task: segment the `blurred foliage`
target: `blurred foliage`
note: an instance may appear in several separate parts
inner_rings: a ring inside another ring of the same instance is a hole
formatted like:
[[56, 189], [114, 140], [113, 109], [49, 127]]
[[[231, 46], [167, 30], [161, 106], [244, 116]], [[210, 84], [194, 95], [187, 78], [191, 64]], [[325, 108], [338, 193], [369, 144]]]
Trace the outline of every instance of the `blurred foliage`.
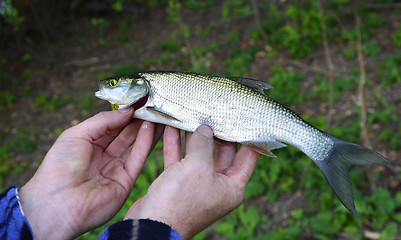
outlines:
[[[340, 95], [346, 91], [352, 91], [356, 89], [359, 77], [359, 72], [353, 72], [353, 74], [349, 76], [345, 77], [335, 77], [333, 83], [333, 101], [337, 103], [340, 99]], [[310, 94], [307, 98], [314, 100], [320, 100], [329, 101], [329, 85], [326, 79], [320, 74], [316, 74], [314, 80], [314, 86]]]
[[318, 1], [301, 2], [302, 1], [296, 4], [289, 4], [285, 14], [288, 19], [290, 19], [290, 23], [287, 24], [281, 28], [281, 33], [282, 45], [288, 48], [290, 52], [293, 56], [301, 58], [306, 56], [310, 54], [321, 42], [321, 22], [320, 5]]
[[1, 145], [0, 148], [0, 185], [2, 185], [4, 177], [10, 174], [21, 174], [24, 170], [27, 165], [27, 162], [17, 162], [12, 159], [15, 152], [26, 154], [31, 153], [35, 150], [36, 146], [36, 142], [32, 135], [30, 130], [23, 127], [19, 127], [14, 134], [11, 134], [9, 128], [2, 129], [0, 132], [0, 138], [3, 140], [0, 140]]
[[[132, 74], [138, 72], [138, 68], [136, 64], [129, 64], [127, 65], [117, 65], [114, 69], [113, 76], [120, 76]], [[109, 75], [108, 77], [110, 77]]]
[[248, 2], [241, 0], [227, 0], [223, 2], [222, 13], [222, 20], [224, 21], [228, 21], [232, 19], [240, 18], [244, 18], [252, 15], [252, 10], [250, 5]]
[[73, 100], [71, 96], [59, 94], [52, 96], [48, 94], [44, 94], [37, 96], [35, 99], [35, 107], [42, 108], [45, 110], [50, 111], [55, 111], [73, 102]]
[[[98, 72], [98, 79], [135, 73], [142, 68], [178, 68], [182, 70], [219, 73], [232, 76], [251, 76], [261, 71], [256, 64], [263, 57], [272, 64], [269, 68], [269, 81], [275, 88], [267, 91], [268, 95], [285, 105], [298, 106], [304, 104], [320, 102], [328, 104], [330, 88], [325, 73], [309, 74], [295, 70], [286, 63], [283, 58], [315, 64], [317, 54], [322, 56], [322, 23], [326, 25], [328, 42], [332, 48], [333, 53], [343, 56], [341, 60], [353, 67], [357, 56], [356, 46], [357, 36], [352, 8], [354, 2], [347, 0], [320, 1], [314, 0], [268, 2], [257, 1], [262, 29], [268, 37], [265, 43], [262, 39], [250, 2], [246, 0], [225, 0], [220, 3], [210, 0], [121, 0], [97, 1], [98, 10], [88, 1], [46, 1], [34, 0], [35, 7], [44, 27], [53, 38], [59, 34], [52, 25], [59, 27], [70, 16], [84, 16], [91, 29], [97, 33], [95, 40], [84, 31], [75, 32], [68, 38], [63, 35], [56, 41], [62, 49], [71, 44], [92, 43], [103, 48], [122, 46], [133, 56], [125, 62], [116, 62], [112, 68]], [[364, 229], [379, 233], [381, 239], [393, 239], [400, 236], [398, 230], [401, 226], [401, 193], [386, 188], [387, 181], [399, 181], [400, 176], [370, 168], [351, 168], [350, 175], [354, 189], [356, 206], [361, 217], [355, 217], [346, 210], [335, 196], [320, 171], [310, 159], [294, 147], [290, 147], [274, 151], [278, 158], [261, 157], [246, 190], [244, 204], [194, 239], [205, 239], [210, 235], [230, 239], [364, 239]], [[391, 56], [379, 36], [384, 28], [391, 32], [388, 38], [396, 48], [401, 47], [401, 26], [399, 22], [394, 23], [379, 9], [366, 7], [364, 2], [360, 1], [359, 13], [362, 19], [362, 51], [374, 70], [368, 77], [373, 94], [369, 96], [370, 105], [368, 120], [369, 125], [375, 132], [375, 142], [395, 151], [401, 149], [401, 126], [398, 106], [401, 98], [386, 96], [382, 91], [399, 86], [401, 79], [401, 55], [395, 51]], [[36, 52], [28, 50], [40, 44], [42, 40], [30, 32], [39, 33], [38, 24], [30, 13], [30, 6], [17, 6], [13, 0], [2, 0], [0, 7], [1, 23], [0, 28], [22, 34], [15, 38], [27, 46], [17, 58], [20, 63], [27, 67], [16, 76], [11, 76], [5, 69], [9, 68], [13, 60], [0, 56], [0, 114], [12, 110], [17, 101], [28, 98], [37, 112], [50, 112], [61, 111], [70, 104], [75, 106], [82, 116], [87, 117], [96, 105], [92, 94], [80, 93], [74, 97], [64, 93], [47, 93], [33, 94], [30, 86], [24, 86], [19, 83], [47, 72], [58, 72], [50, 63], [42, 69], [36, 69]], [[12, 129], [6, 125], [0, 132], [0, 186], [6, 175], [22, 173], [28, 163], [14, 161], [15, 154], [28, 154], [35, 150], [37, 144], [33, 130], [20, 126]], [[162, 144], [159, 142], [149, 158], [128, 200], [119, 213], [107, 224], [86, 234], [78, 239], [96, 239], [105, 228], [115, 222], [123, 219], [126, 211], [137, 199], [145, 194], [150, 184], [163, 171]], [[148, 39], [156, 47], [155, 55], [137, 56], [144, 44], [132, 39], [136, 33], [131, 24], [143, 16], [147, 17], [161, 13], [173, 28], [166, 28], [170, 35], [164, 39]], [[354, 108], [344, 124], [326, 126], [326, 118], [307, 115], [301, 116], [312, 125], [348, 141], [360, 142], [359, 107]], [[333, 77], [333, 100], [336, 105], [352, 100], [349, 96], [356, 93], [360, 74], [360, 70], [349, 67], [346, 72], [341, 71]], [[194, 25], [190, 18], [202, 11], [208, 11], [219, 4], [220, 13], [214, 20], [204, 19], [201, 25]], [[393, 0], [371, 0], [365, 4], [392, 4]], [[287, 198], [300, 199], [301, 204], [285, 205]], [[224, 29], [229, 29], [227, 34], [216, 36]], [[109, 37], [114, 27], [117, 33]], [[264, 204], [253, 204], [255, 199]], [[239, 24], [246, 21], [246, 26]], [[377, 184], [372, 187], [372, 180]]]
[[392, 36], [392, 40], [395, 46], [400, 47], [401, 47], [401, 24], [398, 29]]
[[13, 5], [12, 0], [5, 0], [0, 2], [0, 14], [4, 19], [6, 23], [12, 25], [14, 31], [18, 31], [20, 28], [20, 24], [22, 24], [24, 22], [25, 18], [26, 17], [22, 16], [18, 13], [18, 9]]
[[271, 69], [271, 75], [269, 83], [271, 83], [275, 88], [269, 95], [285, 105], [290, 105], [297, 104], [303, 102], [305, 95], [300, 92], [303, 76], [302, 74], [287, 70], [282, 67], [278, 66]]
[[381, 82], [381, 86], [383, 87], [387, 87], [393, 83], [397, 82], [401, 82], [401, 54], [398, 55], [390, 56], [389, 56], [384, 60], [380, 61], [377, 65], [377, 73], [379, 78]]

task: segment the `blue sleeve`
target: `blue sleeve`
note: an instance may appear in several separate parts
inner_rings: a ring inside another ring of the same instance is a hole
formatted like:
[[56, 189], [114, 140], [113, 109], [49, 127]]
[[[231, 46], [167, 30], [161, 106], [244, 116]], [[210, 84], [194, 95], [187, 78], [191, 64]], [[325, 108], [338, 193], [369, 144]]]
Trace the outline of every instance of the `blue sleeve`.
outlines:
[[18, 195], [18, 188], [12, 187], [5, 192], [0, 195], [0, 239], [14, 240], [21, 239], [33, 239], [32, 232], [27, 220], [23, 213], [19, 200]]
[[100, 236], [99, 240], [163, 240], [183, 240], [181, 236], [173, 229], [166, 224], [148, 219], [139, 219], [131, 220], [133, 219], [115, 223], [107, 228]]

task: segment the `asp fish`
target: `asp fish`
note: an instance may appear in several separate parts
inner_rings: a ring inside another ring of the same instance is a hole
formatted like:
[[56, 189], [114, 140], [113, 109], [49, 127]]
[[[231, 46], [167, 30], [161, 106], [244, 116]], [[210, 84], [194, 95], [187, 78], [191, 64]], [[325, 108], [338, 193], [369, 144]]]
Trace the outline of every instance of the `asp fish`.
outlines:
[[215, 137], [224, 140], [244, 144], [265, 155], [275, 157], [271, 150], [285, 147], [287, 143], [295, 146], [311, 158], [320, 169], [338, 198], [352, 214], [357, 215], [350, 180], [348, 174], [348, 168], [353, 165], [376, 164], [384, 164], [389, 162], [378, 153], [365, 147], [336, 138], [312, 126], [296, 114], [265, 94], [264, 90], [274, 88], [268, 83], [253, 79], [238, 77], [225, 77], [189, 72], [167, 71], [150, 71], [128, 76], [114, 77], [99, 81], [99, 90], [94, 94], [99, 98], [106, 100], [120, 108], [126, 108], [134, 104], [136, 110], [134, 117], [145, 120], [169, 125], [187, 131], [193, 131], [202, 124], [210, 126], [213, 130]]

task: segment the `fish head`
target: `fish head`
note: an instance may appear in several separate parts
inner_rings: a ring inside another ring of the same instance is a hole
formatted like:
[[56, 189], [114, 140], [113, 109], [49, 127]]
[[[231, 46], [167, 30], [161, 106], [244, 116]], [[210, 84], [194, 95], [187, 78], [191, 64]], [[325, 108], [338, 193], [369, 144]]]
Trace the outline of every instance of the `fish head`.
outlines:
[[95, 92], [95, 96], [101, 99], [108, 101], [114, 105], [118, 105], [118, 109], [123, 109], [135, 104], [135, 103], [140, 102], [142, 106], [135, 106], [135, 108], [140, 108], [146, 103], [140, 100], [147, 98], [149, 90], [146, 80], [141, 77], [137, 77], [123, 76], [121, 77], [113, 77], [106, 79], [98, 81], [99, 87], [99, 91]]

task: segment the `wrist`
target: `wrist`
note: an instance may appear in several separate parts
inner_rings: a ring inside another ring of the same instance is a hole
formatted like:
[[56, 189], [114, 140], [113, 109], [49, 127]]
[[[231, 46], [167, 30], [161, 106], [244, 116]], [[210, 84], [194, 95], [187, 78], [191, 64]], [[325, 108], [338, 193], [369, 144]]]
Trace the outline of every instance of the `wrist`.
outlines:
[[[172, 209], [167, 207], [162, 209], [154, 207], [156, 205], [151, 204], [144, 206], [141, 204], [147, 201], [142, 198], [135, 203], [127, 213], [124, 218], [124, 220], [135, 220], [146, 219], [151, 220], [162, 223], [167, 225], [173, 229], [184, 239], [191, 239], [194, 235], [194, 230], [191, 226], [190, 221], [182, 221], [181, 216], [177, 216], [172, 212], [165, 212], [166, 209]], [[152, 205], [153, 207], [148, 207]]]
[[19, 194], [20, 206], [31, 228], [34, 239], [71, 239], [75, 236], [75, 232], [71, 225], [67, 214], [60, 210], [63, 202], [53, 198], [51, 199], [47, 196], [52, 196], [52, 194], [41, 194], [42, 192], [31, 189], [24, 186], [20, 189]]

